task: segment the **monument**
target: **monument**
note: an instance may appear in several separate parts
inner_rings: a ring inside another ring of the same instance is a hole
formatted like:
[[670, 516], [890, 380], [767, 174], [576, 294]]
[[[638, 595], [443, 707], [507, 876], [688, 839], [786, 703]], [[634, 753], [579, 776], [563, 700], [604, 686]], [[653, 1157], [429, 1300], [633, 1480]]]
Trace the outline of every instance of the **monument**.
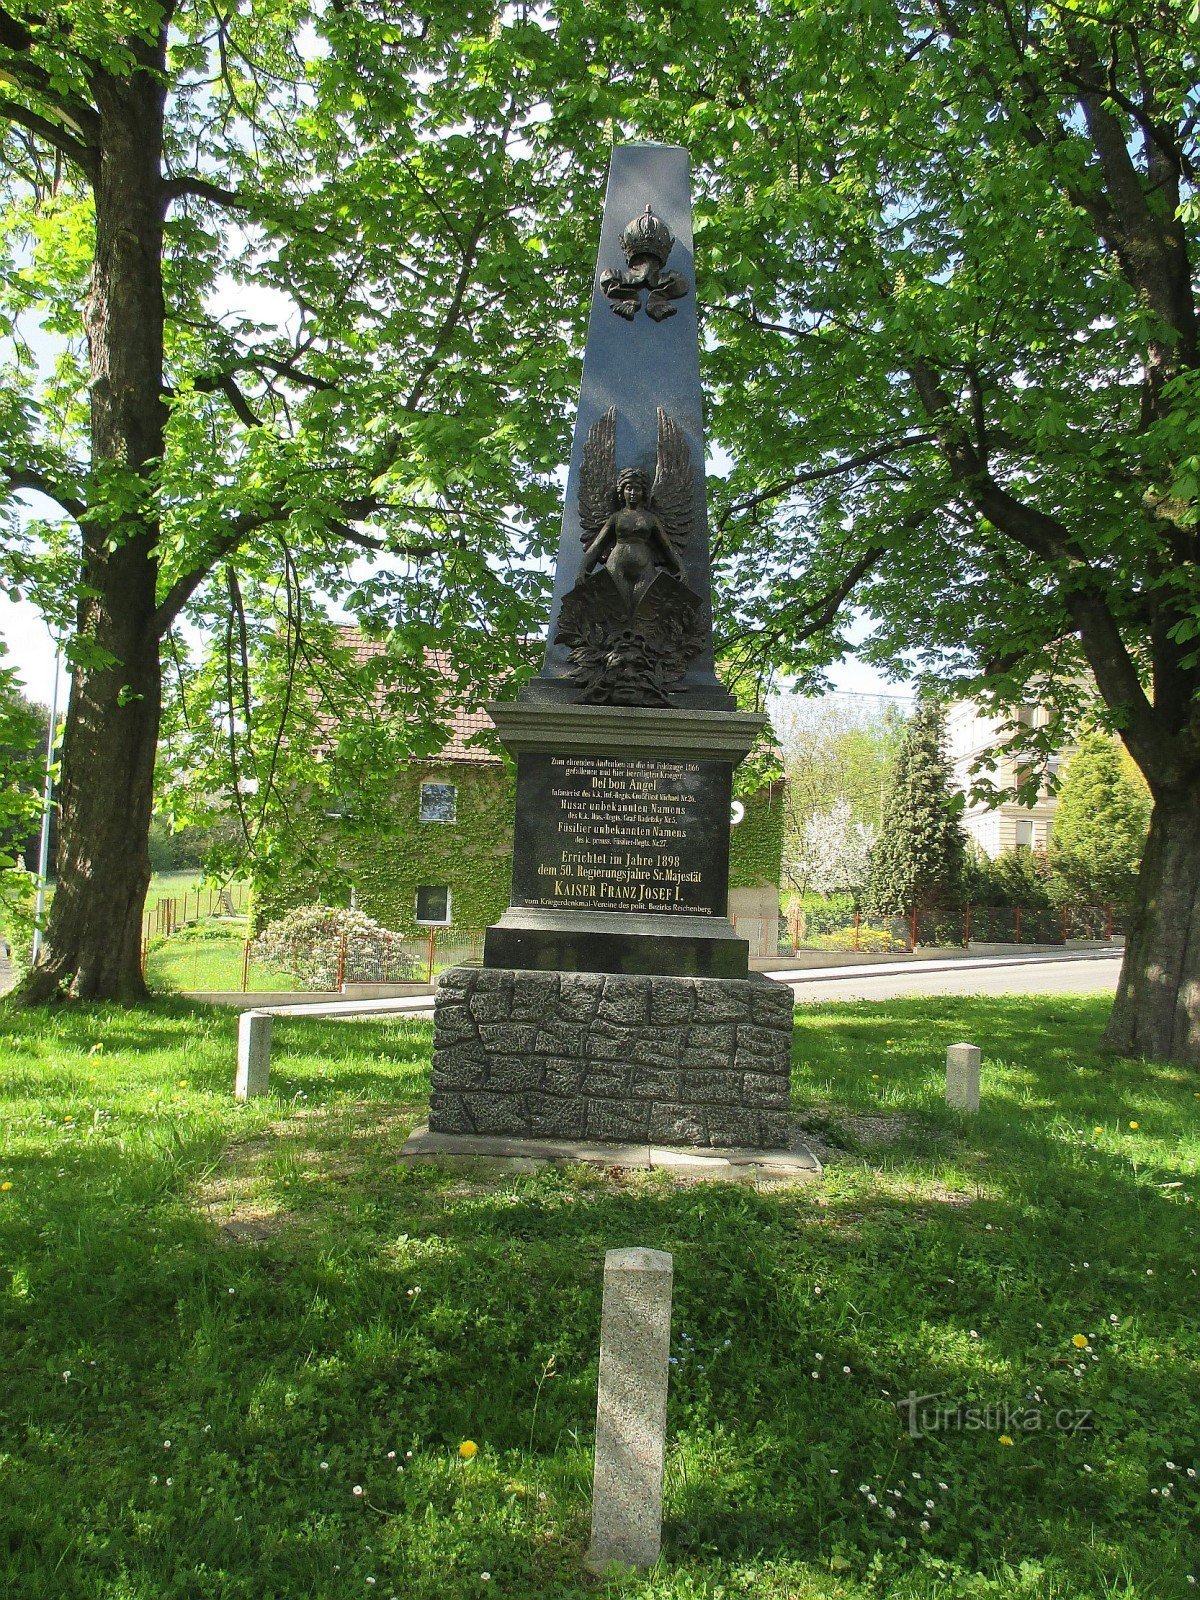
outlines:
[[485, 936], [483, 968], [443, 973], [436, 1000], [430, 1128], [433, 1132], [765, 1148], [786, 1146], [792, 1019], [791, 990], [748, 972], [747, 947], [726, 917], [732, 778], [766, 721], [738, 710], [714, 671], [701, 389], [687, 153], [674, 147], [635, 144], [613, 150], [544, 663], [515, 700], [486, 708], [518, 769], [511, 906]]

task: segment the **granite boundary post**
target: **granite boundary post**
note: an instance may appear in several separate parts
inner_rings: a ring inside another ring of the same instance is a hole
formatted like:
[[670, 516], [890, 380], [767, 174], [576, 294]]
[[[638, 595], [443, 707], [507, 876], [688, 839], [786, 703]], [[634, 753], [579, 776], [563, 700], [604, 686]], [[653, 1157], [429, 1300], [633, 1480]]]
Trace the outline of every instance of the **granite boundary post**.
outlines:
[[672, 1255], [642, 1247], [607, 1251], [605, 1261], [594, 1471], [591, 1544], [586, 1558], [589, 1569], [600, 1573], [611, 1561], [638, 1567], [653, 1565], [660, 1553], [673, 1273]]

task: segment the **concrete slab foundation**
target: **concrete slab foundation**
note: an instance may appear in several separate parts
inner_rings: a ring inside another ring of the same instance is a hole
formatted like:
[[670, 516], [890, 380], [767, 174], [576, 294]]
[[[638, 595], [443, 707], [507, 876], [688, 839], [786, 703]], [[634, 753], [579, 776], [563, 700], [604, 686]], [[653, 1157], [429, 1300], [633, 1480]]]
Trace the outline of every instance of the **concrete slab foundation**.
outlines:
[[458, 1169], [486, 1163], [498, 1171], [534, 1171], [549, 1165], [583, 1163], [605, 1170], [666, 1171], [682, 1178], [730, 1182], [788, 1183], [814, 1181], [824, 1169], [798, 1132], [792, 1131], [785, 1149], [771, 1151], [741, 1148], [664, 1147], [646, 1144], [624, 1145], [571, 1140], [526, 1139], [489, 1135], [463, 1135], [431, 1132], [426, 1125], [413, 1130], [400, 1153], [405, 1164], [435, 1163]]

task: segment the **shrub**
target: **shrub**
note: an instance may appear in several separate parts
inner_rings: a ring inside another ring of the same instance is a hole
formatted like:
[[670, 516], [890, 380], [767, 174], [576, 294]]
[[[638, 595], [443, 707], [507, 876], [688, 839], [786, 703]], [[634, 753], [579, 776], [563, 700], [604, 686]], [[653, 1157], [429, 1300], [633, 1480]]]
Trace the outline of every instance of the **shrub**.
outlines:
[[908, 950], [907, 942], [888, 929], [862, 924], [857, 931], [852, 928], [841, 929], [822, 938], [821, 946], [832, 951], [857, 950], [866, 953], [882, 953]]
[[1132, 903], [1149, 824], [1151, 801], [1146, 782], [1118, 742], [1102, 733], [1087, 734], [1066, 768], [1051, 838], [1051, 857], [1056, 873], [1064, 880], [1070, 900], [1100, 905], [1110, 901], [1122, 906]]
[[319, 990], [336, 989], [345, 934], [345, 960], [342, 975], [344, 982], [412, 981], [419, 973], [418, 963], [404, 950], [402, 936], [387, 929], [360, 911], [311, 903], [295, 909], [267, 927], [254, 941], [255, 958], [294, 977], [307, 988]]
[[0, 935], [7, 941], [14, 970], [20, 979], [28, 969], [32, 948], [36, 889], [35, 877], [18, 866], [0, 871]]

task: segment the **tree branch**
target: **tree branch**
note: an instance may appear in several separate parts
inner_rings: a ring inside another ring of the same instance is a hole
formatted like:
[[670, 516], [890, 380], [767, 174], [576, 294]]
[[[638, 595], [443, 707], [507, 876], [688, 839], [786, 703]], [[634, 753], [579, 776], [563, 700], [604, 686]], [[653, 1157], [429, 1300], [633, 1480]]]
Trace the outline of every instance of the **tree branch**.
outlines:
[[53, 500], [78, 523], [87, 515], [88, 506], [84, 500], [64, 491], [43, 473], [28, 468], [6, 473], [0, 481], [9, 492], [30, 491], [39, 493]]
[[876, 464], [913, 446], [938, 440], [936, 432], [928, 431], [910, 435], [863, 451], [827, 467], [808, 469], [781, 480], [727, 507], [717, 522], [718, 531], [723, 531], [732, 517], [754, 509], [768, 500], [775, 499], [805, 484], [835, 477], [867, 465]]
[[240, 192], [229, 189], [195, 175], [167, 178], [161, 187], [168, 201], [188, 196], [200, 198], [229, 209], [248, 209], [251, 202]]
[[46, 105], [54, 109], [77, 131], [82, 146], [98, 155], [99, 145], [99, 116], [94, 107], [58, 89], [48, 72], [31, 58], [29, 53], [37, 41], [35, 32], [0, 5], [0, 62], [12, 81], [34, 94]]
[[48, 143], [67, 159], [73, 161], [90, 177], [94, 174], [98, 157], [96, 150], [74, 138], [56, 123], [23, 105], [6, 98], [0, 98], [0, 117], [19, 125]]

